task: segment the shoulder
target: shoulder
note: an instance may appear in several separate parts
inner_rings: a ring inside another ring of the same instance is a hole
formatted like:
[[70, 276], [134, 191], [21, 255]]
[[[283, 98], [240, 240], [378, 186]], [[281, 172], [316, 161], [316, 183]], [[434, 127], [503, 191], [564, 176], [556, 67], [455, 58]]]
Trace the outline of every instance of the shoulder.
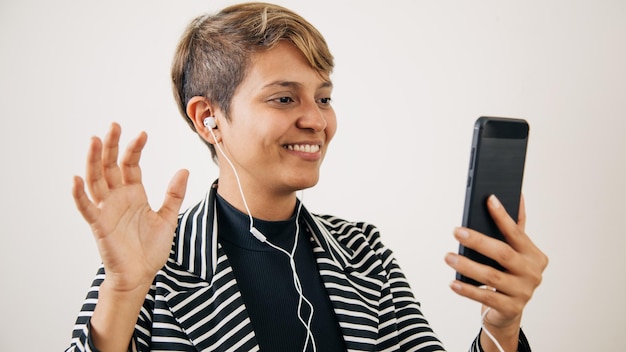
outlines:
[[370, 223], [361, 221], [351, 221], [336, 216], [324, 214], [312, 214], [325, 228], [331, 235], [341, 243], [346, 246], [353, 249], [357, 249], [365, 244], [370, 248], [378, 252], [386, 250], [381, 241], [379, 229], [374, 225]]
[[344, 219], [333, 215], [323, 214], [313, 214], [313, 216], [319, 220], [329, 231], [332, 231], [339, 235], [348, 234], [360, 233], [367, 236], [371, 236], [373, 235], [378, 236], [378, 230], [376, 226], [370, 223], [361, 221], [353, 221]]

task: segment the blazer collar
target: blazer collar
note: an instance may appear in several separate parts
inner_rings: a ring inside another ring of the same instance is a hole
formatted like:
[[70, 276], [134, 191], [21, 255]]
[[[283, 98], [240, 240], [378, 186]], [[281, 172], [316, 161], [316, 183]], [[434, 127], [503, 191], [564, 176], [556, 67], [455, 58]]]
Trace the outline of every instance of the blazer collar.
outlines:
[[[179, 268], [198, 278], [194, 287], [184, 292], [172, 292], [165, 297], [175, 318], [184, 326], [196, 347], [209, 343], [210, 330], [222, 323], [211, 318], [202, 325], [193, 324], [188, 312], [189, 304], [204, 309], [210, 318], [212, 310], [224, 304], [245, 307], [236, 286], [236, 282], [226, 256], [217, 241], [217, 221], [215, 207], [217, 180], [202, 201], [187, 210], [179, 216], [179, 223], [170, 259], [176, 262]], [[373, 350], [377, 339], [379, 304], [387, 280], [381, 272], [382, 265], [362, 264], [363, 258], [338, 240], [332, 225], [320, 217], [312, 215], [303, 206], [301, 213], [305, 220], [307, 231], [313, 242], [313, 250], [320, 270], [320, 274], [334, 308], [341, 329], [349, 351]], [[354, 341], [348, 337], [353, 334], [355, 316], [361, 317], [360, 337]], [[229, 282], [233, 290], [226, 296], [221, 294], [223, 282]], [[250, 320], [246, 318], [241, 328], [252, 334]], [[371, 318], [361, 319], [366, 316]]]
[[[217, 228], [216, 197], [218, 185], [217, 179], [202, 200], [179, 215], [178, 226], [173, 245], [172, 258], [180, 268], [185, 270], [206, 281], [210, 282], [219, 259], [218, 255]], [[351, 271], [354, 251], [342, 244], [330, 233], [321, 220], [314, 216], [303, 205], [301, 212], [307, 226], [317, 243], [327, 255], [339, 264], [339, 269]]]

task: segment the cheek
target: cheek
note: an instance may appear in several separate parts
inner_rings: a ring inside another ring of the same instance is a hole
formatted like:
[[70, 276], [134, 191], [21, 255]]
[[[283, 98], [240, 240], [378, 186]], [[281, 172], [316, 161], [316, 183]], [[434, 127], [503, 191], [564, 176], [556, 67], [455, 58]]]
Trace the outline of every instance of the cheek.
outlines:
[[337, 130], [337, 121], [336, 116], [334, 112], [333, 112], [326, 117], [326, 121], [327, 125], [325, 130], [327, 139], [326, 141], [327, 145], [331, 141], [335, 134]]

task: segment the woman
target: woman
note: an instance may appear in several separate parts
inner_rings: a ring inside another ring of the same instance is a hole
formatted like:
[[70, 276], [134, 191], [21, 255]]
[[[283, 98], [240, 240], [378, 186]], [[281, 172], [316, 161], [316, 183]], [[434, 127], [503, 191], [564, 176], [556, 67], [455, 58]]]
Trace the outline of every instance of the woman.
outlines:
[[[267, 351], [443, 351], [443, 347], [427, 323], [391, 251], [381, 244], [378, 230], [372, 225], [308, 213], [296, 196], [296, 192], [313, 186], [318, 182], [320, 165], [336, 130], [336, 118], [331, 105], [333, 59], [321, 34], [304, 19], [285, 8], [269, 4], [252, 3], [228, 7], [216, 15], [199, 17], [190, 24], [178, 45], [172, 68], [174, 92], [180, 111], [191, 128], [206, 142], [220, 168], [219, 177], [203, 201], [177, 216], [185, 193], [188, 172], [182, 169], [171, 179], [162, 208], [155, 212], [148, 206], [138, 163], [147, 138], [144, 132], [131, 142], [118, 162], [118, 145], [121, 128], [115, 123], [103, 141], [94, 137], [90, 146], [85, 180], [75, 176], [73, 194], [78, 209], [91, 227], [103, 262], [77, 321], [69, 351], [89, 350], [112, 351], [136, 350]], [[445, 259], [455, 270], [496, 288], [489, 291], [454, 281], [452, 290], [491, 307], [482, 331], [471, 346], [472, 350], [496, 351], [498, 341], [505, 350], [530, 350], [520, 328], [522, 311], [540, 281], [547, 259], [523, 233], [524, 213], [516, 225], [494, 197], [488, 206], [511, 246], [465, 228], [456, 230], [456, 237], [464, 245], [498, 260], [508, 270], [504, 274], [450, 253]], [[86, 183], [91, 199], [83, 191]]]

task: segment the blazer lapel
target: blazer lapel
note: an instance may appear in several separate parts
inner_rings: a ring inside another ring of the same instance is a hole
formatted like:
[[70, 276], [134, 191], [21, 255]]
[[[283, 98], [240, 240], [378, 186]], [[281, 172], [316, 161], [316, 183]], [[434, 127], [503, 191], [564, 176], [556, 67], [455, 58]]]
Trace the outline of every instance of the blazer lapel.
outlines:
[[[216, 188], [215, 184], [204, 200], [181, 215], [170, 261], [174, 261], [175, 265], [167, 275], [176, 279], [177, 289], [163, 287], [161, 291], [172, 315], [198, 351], [257, 351], [259, 347], [230, 265], [223, 250], [216, 240], [215, 197]], [[379, 316], [388, 304], [381, 304], [382, 292], [389, 289], [382, 265], [377, 257], [366, 251], [366, 257], [357, 249], [364, 248], [358, 243], [350, 243], [350, 248], [337, 239], [341, 233], [318, 217], [313, 216], [303, 209], [304, 214], [320, 273], [344, 337], [348, 351], [373, 351], [376, 347], [379, 328]], [[365, 242], [363, 238], [357, 237], [357, 242]]]
[[313, 250], [320, 270], [320, 274], [333, 306], [339, 325], [342, 330], [348, 351], [374, 351], [378, 336], [381, 292], [385, 289], [386, 277], [381, 273], [382, 266], [377, 263], [372, 263], [372, 258], [361, 258], [358, 253], [339, 242], [337, 239], [321, 221], [307, 212], [307, 222], [312, 235]]
[[217, 186], [216, 182], [204, 200], [181, 215], [171, 258], [176, 264], [176, 269], [170, 269], [169, 275], [176, 278], [178, 287], [164, 293], [164, 299], [175, 320], [182, 328], [198, 351], [251, 351], [258, 350], [258, 345], [231, 267], [223, 250], [217, 242], [215, 207], [215, 195]]
[[196, 276], [187, 278], [197, 282], [188, 282], [189, 290], [172, 293], [164, 297], [173, 316], [183, 329], [198, 351], [251, 351], [259, 348], [246, 310], [230, 266], [223, 252], [220, 247], [217, 269], [210, 283], [203, 280]]

